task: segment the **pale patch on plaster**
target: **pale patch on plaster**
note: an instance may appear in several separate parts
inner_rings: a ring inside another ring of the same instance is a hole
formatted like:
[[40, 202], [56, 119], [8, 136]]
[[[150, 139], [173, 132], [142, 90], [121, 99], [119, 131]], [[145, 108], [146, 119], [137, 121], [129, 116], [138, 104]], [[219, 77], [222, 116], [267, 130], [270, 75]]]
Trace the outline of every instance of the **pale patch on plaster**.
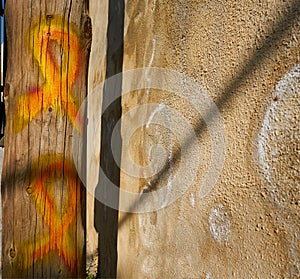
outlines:
[[210, 230], [213, 237], [218, 243], [227, 242], [228, 242], [230, 235], [230, 222], [228, 214], [226, 210], [222, 204], [217, 204], [216, 206], [212, 208], [210, 213], [209, 220]]
[[143, 261], [142, 268], [143, 272], [147, 274], [152, 274], [153, 270], [154, 272], [155, 264], [155, 257], [150, 255], [151, 256], [146, 256]]
[[165, 106], [164, 104], [160, 103], [153, 111], [150, 116], [147, 122], [146, 127], [148, 129], [150, 124], [152, 123], [154, 116], [162, 110]]
[[153, 62], [156, 49], [156, 40], [157, 39], [153, 38], [152, 43], [152, 52], [151, 57], [149, 62], [148, 67], [151, 67]]
[[[300, 138], [299, 123], [300, 93], [300, 65], [298, 65], [282, 78], [277, 85], [273, 96], [273, 100], [267, 110], [264, 117], [258, 137], [258, 153], [257, 155], [259, 164], [263, 172], [264, 176], [275, 199], [279, 204], [283, 205], [286, 201], [284, 196], [278, 191], [282, 184], [295, 175], [299, 174], [299, 158], [297, 158], [299, 139]], [[285, 173], [280, 173], [281, 169]]]
[[158, 0], [154, 0], [153, 5], [154, 6], [153, 11], [156, 7], [156, 1]]
[[159, 267], [163, 261], [162, 260], [160, 256], [158, 254], [152, 253], [153, 254], [144, 256], [142, 263], [142, 271], [144, 274], [144, 276], [140, 276], [140, 278], [161, 278], [159, 275]]
[[289, 72], [283, 76], [277, 85], [273, 94], [271, 102], [265, 113], [260, 129], [258, 137], [258, 146], [257, 153], [258, 163], [261, 168], [266, 184], [271, 196], [274, 200], [277, 207], [276, 209], [277, 219], [280, 226], [285, 229], [285, 239], [290, 258], [288, 270], [288, 276], [292, 277], [296, 277], [300, 276], [300, 248], [299, 250], [300, 237], [298, 208], [294, 206], [300, 203], [300, 175], [300, 148], [299, 110], [300, 108], [300, 63]]
[[169, 137], [168, 156], [168, 162], [169, 164], [168, 173], [167, 192], [165, 198], [164, 206], [167, 206], [169, 202], [169, 198], [171, 194], [172, 190], [172, 184], [173, 166], [173, 156], [172, 152], [173, 148], [173, 139], [171, 121], [170, 117], [167, 113], [166, 117], [167, 119], [167, 124], [171, 131], [169, 131]]
[[[150, 80], [149, 74], [149, 70], [151, 66], [152, 68], [152, 64], [154, 59], [156, 48], [156, 40], [157, 39], [153, 38], [152, 43], [152, 49], [151, 56], [149, 62], [148, 67], [145, 71], [145, 78], [147, 82], [147, 87], [149, 87], [151, 79]], [[146, 96], [149, 97], [149, 92], [150, 88], [147, 88], [146, 91]]]
[[191, 193], [190, 196], [190, 203], [192, 207], [195, 207], [195, 197], [194, 193]]
[[138, 216], [140, 233], [141, 237], [142, 244], [144, 245], [144, 248], [147, 248], [151, 250], [154, 249], [154, 245], [158, 237], [158, 231], [156, 227], [156, 223], [152, 221], [155, 219], [155, 214], [157, 213], [153, 212], [155, 213], [147, 213], [141, 214], [141, 212]]

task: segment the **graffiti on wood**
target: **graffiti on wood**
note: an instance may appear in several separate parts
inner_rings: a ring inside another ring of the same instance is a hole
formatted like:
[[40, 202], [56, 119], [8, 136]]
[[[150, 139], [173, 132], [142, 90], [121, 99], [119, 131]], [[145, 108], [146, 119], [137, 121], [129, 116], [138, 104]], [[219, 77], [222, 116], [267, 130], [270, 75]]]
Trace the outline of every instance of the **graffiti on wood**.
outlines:
[[[28, 92], [23, 94], [17, 99], [14, 117], [14, 132], [21, 132], [30, 122], [40, 114], [45, 112], [54, 110], [61, 115], [62, 109], [66, 114], [70, 123], [75, 126], [76, 129], [80, 131], [81, 127], [80, 120], [76, 117], [78, 110], [78, 105], [72, 93], [72, 87], [75, 82], [79, 68], [81, 58], [80, 51], [80, 46], [77, 31], [59, 16], [48, 16], [37, 22], [30, 30], [28, 34], [29, 40], [28, 44], [33, 55], [38, 64], [40, 72], [45, 82], [42, 85], [32, 89]], [[61, 55], [59, 59], [55, 56], [55, 50], [58, 46], [57, 52]]]
[[[37, 169], [39, 174], [30, 181], [27, 190], [35, 207], [37, 212], [42, 218], [43, 222], [48, 228], [46, 233], [40, 237], [39, 236], [31, 243], [27, 243], [23, 244], [25, 250], [27, 254], [28, 263], [25, 263], [27, 269], [35, 262], [41, 259], [51, 251], [56, 251], [58, 255], [62, 258], [71, 271], [75, 270], [77, 264], [76, 260], [77, 256], [76, 246], [76, 242], [74, 238], [74, 233], [76, 229], [77, 209], [81, 207], [77, 200], [77, 196], [80, 190], [76, 168], [72, 162], [64, 159], [62, 155], [52, 154], [54, 155], [45, 155], [36, 160], [32, 165], [33, 170]], [[55, 191], [57, 186], [54, 182], [64, 180], [62, 187], [65, 194], [62, 204], [55, 198]]]
[[[80, 183], [74, 163], [63, 154], [47, 154], [34, 158], [30, 165], [31, 172], [26, 184], [26, 190], [35, 209], [43, 224], [43, 229], [36, 231], [32, 239], [28, 239], [22, 242], [19, 247], [25, 257], [22, 261], [23, 268], [28, 269], [40, 260], [49, 260], [54, 253], [60, 257], [71, 272], [75, 272], [78, 264], [76, 259], [81, 260], [82, 252], [77, 246], [77, 231], [78, 221], [81, 217], [80, 188]], [[72, 92], [79, 71], [81, 60], [81, 51], [78, 33], [74, 27], [58, 16], [47, 16], [38, 21], [30, 29], [28, 33], [30, 51], [37, 63], [43, 80], [43, 84], [21, 95], [17, 99], [14, 113], [13, 128], [15, 133], [21, 132], [37, 116], [46, 112], [55, 110], [60, 116], [64, 110], [68, 121], [79, 133], [82, 129], [82, 122], [77, 116], [79, 106]]]

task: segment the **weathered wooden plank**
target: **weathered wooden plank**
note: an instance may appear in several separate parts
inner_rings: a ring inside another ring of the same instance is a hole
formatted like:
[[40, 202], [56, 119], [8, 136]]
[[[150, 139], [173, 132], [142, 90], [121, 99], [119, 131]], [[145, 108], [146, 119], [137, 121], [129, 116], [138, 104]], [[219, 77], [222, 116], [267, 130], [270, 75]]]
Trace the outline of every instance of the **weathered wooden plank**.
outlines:
[[3, 277], [8, 278], [22, 277], [33, 278], [71, 278], [81, 278], [85, 276], [85, 192], [82, 183], [78, 177], [72, 154], [72, 137], [74, 128], [76, 133], [83, 134], [83, 121], [75, 117], [80, 105], [86, 95], [86, 86], [88, 60], [91, 37], [90, 22], [87, 12], [87, 1], [83, 0], [71, 1], [28, 1], [12, 0], [6, 2], [6, 16], [8, 40], [8, 69], [5, 88], [7, 114], [6, 139], [6, 151], [4, 163], [2, 186], [3, 218]]

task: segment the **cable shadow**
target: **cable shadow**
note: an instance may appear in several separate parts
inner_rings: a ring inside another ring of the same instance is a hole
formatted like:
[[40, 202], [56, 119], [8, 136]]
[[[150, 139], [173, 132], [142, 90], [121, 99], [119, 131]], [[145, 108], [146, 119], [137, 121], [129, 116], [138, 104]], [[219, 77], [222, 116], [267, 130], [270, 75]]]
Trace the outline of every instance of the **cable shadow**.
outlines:
[[[105, 187], [105, 182], [104, 175], [112, 181], [116, 186], [120, 187], [120, 174], [121, 148], [122, 144], [120, 130], [114, 129], [115, 125], [121, 117], [121, 103], [122, 79], [118, 79], [115, 83], [104, 83], [103, 96], [102, 111], [104, 111], [101, 118], [101, 131], [100, 168], [104, 171], [99, 173], [98, 182], [95, 191], [96, 198]], [[95, 198], [94, 217], [94, 225], [98, 235], [98, 263], [97, 278], [116, 278], [117, 272], [117, 249], [118, 227], [118, 210], [109, 207], [99, 201]], [[106, 80], [122, 71], [123, 63], [124, 10], [125, 6], [124, 0], [109, 0], [109, 11], [108, 18], [107, 41], [106, 74]], [[113, 148], [117, 148], [116, 153], [118, 157], [114, 158], [111, 147], [112, 135], [113, 130], [116, 135], [113, 139], [116, 144]], [[111, 96], [108, 94], [115, 94], [117, 100], [110, 105]], [[109, 104], [108, 108], [104, 109]]]
[[[285, 13], [282, 16], [274, 25], [270, 27], [265, 37], [265, 39], [260, 49], [253, 53], [251, 57], [245, 62], [243, 67], [232, 81], [222, 90], [222, 95], [214, 102], [220, 110], [231, 101], [236, 92], [242, 85], [245, 80], [258, 69], [259, 66], [263, 64], [270, 54], [276, 51], [277, 45], [276, 45], [285, 35], [295, 23], [299, 20], [300, 12], [300, 2], [296, 0], [292, 2], [291, 6], [287, 8]], [[169, 172], [169, 164], [167, 161], [162, 169], [155, 177], [148, 186], [151, 191], [155, 191], [159, 183]], [[211, 121], [214, 117], [214, 110], [212, 109], [202, 118], [207, 120], [199, 122], [195, 129], [195, 133], [197, 136], [201, 134], [206, 126], [207, 121]], [[181, 148], [175, 151], [172, 157], [173, 167], [177, 164], [180, 159], [180, 154], [181, 150], [189, 147], [194, 139], [188, 139]], [[129, 211], [134, 213], [137, 209], [139, 204], [145, 200], [144, 196], [142, 193], [140, 199], [133, 204]], [[123, 226], [131, 215], [131, 213], [127, 213], [119, 222], [119, 229]]]

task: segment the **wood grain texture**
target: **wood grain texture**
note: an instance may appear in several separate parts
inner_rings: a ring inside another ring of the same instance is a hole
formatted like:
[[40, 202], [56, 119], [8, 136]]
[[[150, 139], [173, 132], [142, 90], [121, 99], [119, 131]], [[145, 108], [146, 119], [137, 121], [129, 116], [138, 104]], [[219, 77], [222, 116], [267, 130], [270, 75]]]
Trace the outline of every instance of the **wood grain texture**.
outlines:
[[86, 0], [48, 1], [30, 1], [12, 0], [6, 2], [6, 16], [8, 40], [8, 62], [6, 107], [7, 122], [6, 131], [6, 151], [4, 162], [2, 186], [3, 218], [3, 278], [85, 278], [85, 191], [82, 183], [78, 177], [72, 154], [72, 142], [73, 132], [84, 135], [83, 122], [76, 115], [80, 105], [87, 93], [87, 71], [91, 39], [90, 20], [88, 16], [88, 4]]

